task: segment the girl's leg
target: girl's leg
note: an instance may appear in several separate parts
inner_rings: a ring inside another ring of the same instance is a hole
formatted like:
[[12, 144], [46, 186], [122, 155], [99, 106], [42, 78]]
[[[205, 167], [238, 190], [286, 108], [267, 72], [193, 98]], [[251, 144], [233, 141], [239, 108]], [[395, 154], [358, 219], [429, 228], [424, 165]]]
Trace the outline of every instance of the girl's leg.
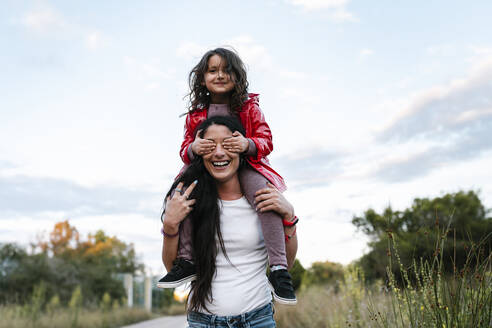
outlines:
[[193, 261], [192, 250], [192, 226], [191, 219], [188, 217], [181, 222], [179, 230], [179, 241], [177, 257], [178, 258], [184, 259], [189, 261]]
[[[287, 268], [287, 264], [285, 246], [285, 238], [283, 225], [281, 217], [275, 211], [270, 211], [266, 212], [257, 212], [260, 220], [266, 248], [268, 253], [270, 266], [280, 265]], [[253, 208], [257, 208], [254, 203], [255, 193], [262, 188], [267, 187], [266, 183], [268, 180], [262, 175], [248, 165], [239, 171], [239, 175], [240, 183], [245, 196], [250, 204]]]
[[162, 288], [175, 288], [185, 283], [196, 279], [196, 269], [192, 261], [193, 257], [192, 246], [192, 223], [190, 217], [186, 217], [180, 225], [177, 257], [173, 264], [173, 266], [169, 272], [157, 282], [157, 287]]
[[[190, 217], [186, 217], [180, 225], [179, 232], [179, 238], [178, 251], [177, 258], [186, 259], [184, 260], [192, 261], [193, 257], [192, 256], [192, 236], [191, 238], [192, 230], [192, 225]], [[178, 179], [181, 175], [189, 166], [185, 164], [181, 169], [176, 179]], [[171, 195], [171, 197], [174, 193], [174, 190]]]

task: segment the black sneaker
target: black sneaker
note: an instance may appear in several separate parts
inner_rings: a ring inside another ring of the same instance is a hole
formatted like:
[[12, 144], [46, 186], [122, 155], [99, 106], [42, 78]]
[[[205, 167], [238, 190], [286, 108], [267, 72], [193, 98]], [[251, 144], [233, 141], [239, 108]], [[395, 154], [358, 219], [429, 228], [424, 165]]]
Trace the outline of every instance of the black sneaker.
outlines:
[[196, 270], [195, 265], [188, 261], [183, 259], [178, 258], [173, 261], [173, 266], [169, 272], [162, 278], [157, 282], [157, 287], [162, 288], [175, 288], [185, 283], [190, 282], [196, 279]]
[[280, 270], [271, 271], [268, 278], [271, 288], [273, 292], [273, 296], [275, 301], [281, 304], [290, 305], [296, 305], [297, 301], [292, 283], [292, 279], [290, 275], [286, 269], [278, 269]]

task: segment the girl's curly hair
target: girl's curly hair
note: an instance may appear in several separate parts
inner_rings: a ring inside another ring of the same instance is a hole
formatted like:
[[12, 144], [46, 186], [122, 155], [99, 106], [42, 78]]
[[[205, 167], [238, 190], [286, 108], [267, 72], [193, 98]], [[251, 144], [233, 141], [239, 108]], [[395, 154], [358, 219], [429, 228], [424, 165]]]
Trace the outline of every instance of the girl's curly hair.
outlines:
[[190, 92], [187, 96], [189, 99], [189, 105], [187, 113], [191, 113], [202, 108], [208, 108], [211, 101], [210, 95], [204, 83], [204, 76], [208, 68], [208, 61], [214, 54], [219, 56], [226, 62], [226, 70], [234, 83], [234, 88], [230, 94], [230, 109], [232, 113], [236, 113], [240, 112], [243, 104], [248, 98], [248, 88], [249, 84], [247, 80], [247, 75], [245, 66], [238, 54], [231, 50], [223, 48], [216, 49], [207, 51], [196, 66], [192, 70], [189, 74], [188, 80]]

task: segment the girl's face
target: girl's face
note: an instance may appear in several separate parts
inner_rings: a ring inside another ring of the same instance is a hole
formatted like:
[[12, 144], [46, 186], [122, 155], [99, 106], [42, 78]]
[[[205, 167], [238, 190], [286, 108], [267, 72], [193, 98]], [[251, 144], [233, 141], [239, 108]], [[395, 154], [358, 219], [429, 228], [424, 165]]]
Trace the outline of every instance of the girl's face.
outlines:
[[209, 58], [208, 62], [207, 69], [204, 75], [204, 83], [211, 96], [211, 103], [227, 103], [229, 99], [229, 94], [234, 88], [234, 82], [232, 76], [226, 71], [226, 67], [227, 63], [223, 58], [216, 54]]

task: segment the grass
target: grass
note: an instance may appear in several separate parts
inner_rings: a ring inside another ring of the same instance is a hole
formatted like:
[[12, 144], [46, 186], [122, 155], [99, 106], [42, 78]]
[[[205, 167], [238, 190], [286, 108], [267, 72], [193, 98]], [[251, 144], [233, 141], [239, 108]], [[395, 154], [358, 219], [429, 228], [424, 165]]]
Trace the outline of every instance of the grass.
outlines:
[[401, 262], [398, 252], [397, 242], [392, 234], [388, 231], [390, 245], [394, 251], [399, 273], [403, 278], [402, 283], [397, 283], [391, 267], [392, 260], [387, 269], [389, 293], [391, 304], [390, 311], [377, 310], [373, 304], [368, 308], [377, 327], [492, 327], [492, 264], [490, 250], [486, 255], [482, 246], [490, 235], [483, 239], [483, 243], [473, 244], [468, 252], [464, 266], [460, 268], [455, 267], [451, 276], [446, 276], [443, 269], [444, 257], [442, 250], [447, 239], [448, 230], [442, 230], [438, 228], [434, 255], [430, 261], [414, 261], [411, 269], [405, 269]]
[[443, 255], [440, 251], [443, 247], [448, 231], [438, 231], [436, 250], [431, 261], [415, 260], [411, 268], [405, 268], [400, 261], [397, 244], [393, 235], [388, 236], [394, 258], [403, 281], [397, 282], [392, 270], [392, 261], [390, 257], [387, 273], [388, 284], [378, 283], [370, 285], [365, 284], [363, 273], [356, 267], [348, 266], [345, 270], [345, 277], [338, 290], [331, 286], [313, 286], [301, 288], [298, 293], [298, 303], [297, 307], [277, 306], [275, 317], [279, 328], [299, 328], [303, 327], [318, 328], [341, 327], [372, 327], [397, 328], [401, 327], [422, 328], [432, 327], [447, 328], [451, 327], [476, 328], [492, 327], [492, 264], [490, 251], [485, 253], [480, 244], [471, 246], [464, 267], [455, 269], [452, 275], [445, 276], [443, 272]]
[[288, 328], [307, 327], [314, 328], [337, 327], [370, 327], [371, 315], [368, 309], [371, 299], [378, 300], [378, 304], [384, 303], [387, 307], [389, 299], [386, 295], [382, 294], [373, 295], [365, 288], [365, 284], [362, 273], [357, 267], [351, 266], [345, 270], [344, 280], [336, 292], [334, 287], [329, 285], [321, 286], [312, 285], [297, 292], [298, 303], [295, 307], [289, 306], [276, 305], [275, 310], [275, 317], [278, 327], [283, 328]]
[[166, 315], [174, 316], [177, 315], [182, 315], [186, 314], [186, 308], [185, 304], [179, 303], [172, 303], [172, 304], [159, 310], [159, 314]]
[[44, 328], [65, 328], [69, 327], [86, 328], [102, 328], [119, 327], [152, 318], [152, 315], [143, 309], [133, 308], [119, 308], [108, 311], [101, 309], [80, 309], [77, 314], [77, 320], [74, 322], [75, 314], [71, 308], [59, 308], [52, 312], [47, 311], [40, 313], [34, 318], [29, 313], [25, 306], [10, 305], [8, 306], [0, 306], [0, 328], [25, 328], [29, 327]]

